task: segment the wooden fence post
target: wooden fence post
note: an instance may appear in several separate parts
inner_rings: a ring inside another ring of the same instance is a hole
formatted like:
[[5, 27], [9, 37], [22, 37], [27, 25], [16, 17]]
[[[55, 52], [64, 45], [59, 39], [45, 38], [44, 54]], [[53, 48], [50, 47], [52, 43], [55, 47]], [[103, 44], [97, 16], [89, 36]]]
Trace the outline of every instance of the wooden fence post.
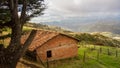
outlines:
[[110, 49], [108, 47], [107, 52], [108, 50], [108, 55], [110, 55]]
[[83, 61], [84, 63], [86, 59], [86, 52], [84, 50]]
[[102, 48], [100, 46], [100, 53], [102, 53]]
[[100, 51], [98, 49], [97, 56], [97, 60], [99, 60], [99, 55]]
[[118, 51], [116, 49], [116, 57], [118, 57]]

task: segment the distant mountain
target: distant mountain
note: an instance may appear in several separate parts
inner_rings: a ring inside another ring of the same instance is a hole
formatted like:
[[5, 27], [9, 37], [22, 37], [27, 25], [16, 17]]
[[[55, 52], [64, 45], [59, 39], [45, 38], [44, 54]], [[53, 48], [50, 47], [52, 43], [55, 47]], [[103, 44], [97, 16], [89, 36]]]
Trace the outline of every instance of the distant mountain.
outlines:
[[120, 34], [120, 22], [108, 22], [104, 23], [106, 22], [103, 22], [99, 23], [95, 23], [91, 25], [93, 26], [89, 27], [89, 31], [92, 32], [98, 32], [96, 31], [101, 32], [111, 32], [116, 34]]
[[96, 19], [88, 19], [80, 18], [82, 19], [78, 18], [74, 18], [76, 19], [68, 18], [70, 19], [60, 21], [46, 22], [44, 22], [44, 24], [57, 26], [68, 29], [75, 32], [110, 32], [118, 34], [120, 34], [120, 20], [117, 18], [110, 18]]

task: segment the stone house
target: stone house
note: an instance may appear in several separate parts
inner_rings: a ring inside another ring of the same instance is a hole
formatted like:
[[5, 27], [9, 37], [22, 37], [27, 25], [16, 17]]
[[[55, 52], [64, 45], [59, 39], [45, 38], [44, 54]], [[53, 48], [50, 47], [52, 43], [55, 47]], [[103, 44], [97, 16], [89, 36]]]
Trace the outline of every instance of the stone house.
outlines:
[[[42, 60], [43, 62], [47, 61], [48, 58], [49, 61], [62, 59], [67, 58], [73, 57], [77, 56], [78, 52], [78, 48], [77, 46], [78, 40], [70, 36], [60, 33], [52, 32], [48, 31], [38, 30], [36, 35], [28, 49], [30, 51], [35, 51], [36, 53], [36, 57], [38, 61]], [[24, 43], [24, 42], [28, 36], [29, 35], [23, 35], [22, 38], [22, 43]]]

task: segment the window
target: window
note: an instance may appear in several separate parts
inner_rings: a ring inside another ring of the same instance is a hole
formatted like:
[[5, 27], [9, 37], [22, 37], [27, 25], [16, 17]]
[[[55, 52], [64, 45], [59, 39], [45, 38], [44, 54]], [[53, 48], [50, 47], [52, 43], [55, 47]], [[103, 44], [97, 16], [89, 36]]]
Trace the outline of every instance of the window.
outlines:
[[52, 53], [50, 49], [48, 52], [47, 50], [47, 58], [48, 58], [52, 57]]

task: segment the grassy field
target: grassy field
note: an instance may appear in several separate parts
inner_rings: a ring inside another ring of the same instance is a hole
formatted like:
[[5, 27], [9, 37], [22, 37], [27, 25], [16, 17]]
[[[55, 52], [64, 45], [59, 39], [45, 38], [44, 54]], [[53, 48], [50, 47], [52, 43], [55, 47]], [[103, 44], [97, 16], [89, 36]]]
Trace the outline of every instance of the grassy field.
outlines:
[[[85, 44], [87, 43], [85, 42], [79, 45], [78, 53], [78, 56], [73, 58], [64, 59], [56, 61], [49, 62], [49, 66], [51, 66], [48, 68], [120, 68], [120, 48], [111, 47], [105, 46], [97, 46]], [[6, 48], [8, 46], [11, 34], [11, 30], [7, 28], [7, 29], [4, 30], [2, 34], [3, 37], [2, 38], [4, 39], [0, 40], [0, 43], [4, 44]], [[40, 68], [39, 67], [41, 68], [40, 63], [37, 63], [37, 65], [32, 63], [28, 61], [29, 62], [25, 62], [28, 64], [23, 65], [22, 63], [24, 62], [19, 62], [18, 68], [26, 68], [31, 65], [35, 67], [36, 65], [36, 68]], [[24, 27], [23, 33], [24, 32], [31, 31], [31, 28], [29, 27]], [[85, 38], [86, 41], [86, 39], [86, 38], [90, 36], [86, 35], [88, 36], [86, 37], [85, 37], [84, 36], [82, 40], [84, 40], [84, 38]], [[87, 40], [88, 41], [92, 38], [91, 36], [89, 40], [89, 38]], [[117, 52], [117, 56], [116, 58], [116, 54]], [[47, 65], [46, 62], [45, 65]], [[115, 43], [117, 42], [112, 42]], [[22, 66], [24, 67], [21, 67]]]
[[[90, 45], [86, 47], [83, 46], [79, 48], [78, 52], [78, 56], [73, 58], [65, 59], [57, 61], [53, 61], [49, 63], [50, 68], [120, 68], [120, 49], [112, 47], [100, 46], [102, 47], [98, 46], [94, 47], [93, 45]], [[100, 52], [100, 48], [102, 48], [102, 52]], [[116, 55], [116, 49], [117, 51], [117, 58]], [[111, 54], [108, 54], [108, 50], [109, 48], [109, 53]], [[84, 55], [85, 53], [85, 57]]]

